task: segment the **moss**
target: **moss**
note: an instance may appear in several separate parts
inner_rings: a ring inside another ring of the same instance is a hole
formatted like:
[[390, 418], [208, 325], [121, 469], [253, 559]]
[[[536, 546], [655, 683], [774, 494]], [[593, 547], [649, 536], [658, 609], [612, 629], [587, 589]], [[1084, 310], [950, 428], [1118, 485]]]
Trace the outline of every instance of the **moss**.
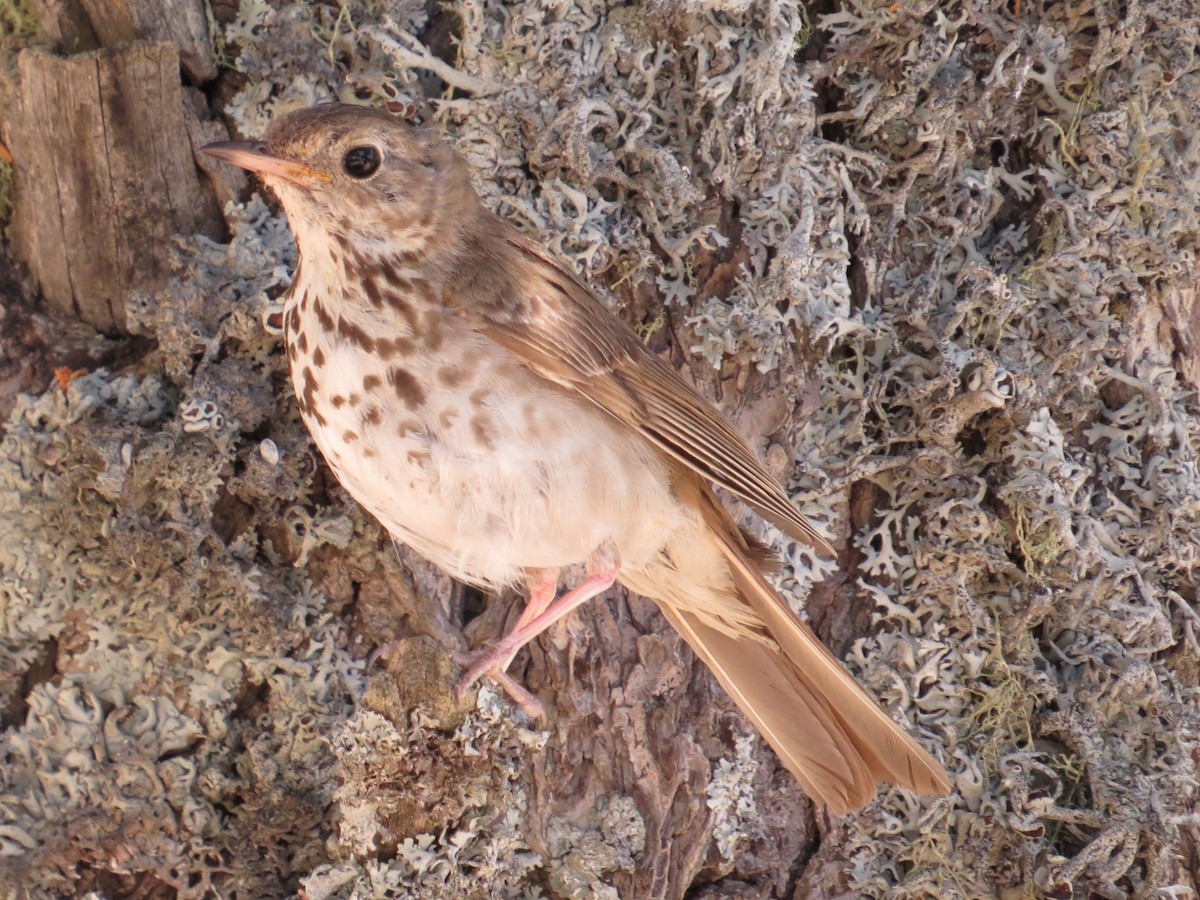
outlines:
[[39, 27], [36, 14], [30, 3], [25, 0], [0, 0], [0, 40], [11, 37], [17, 37], [36, 33]]
[[1044, 520], [1036, 524], [1032, 523], [1029, 511], [1018, 506], [1013, 508], [1014, 537], [1022, 556], [1025, 571], [1034, 578], [1041, 578], [1048, 567], [1060, 562], [1065, 548], [1052, 522]]
[[1001, 629], [997, 623], [994, 634], [995, 642], [984, 661], [979, 677], [968, 690], [968, 695], [973, 701], [962, 721], [962, 737], [972, 743], [976, 756], [987, 775], [998, 776], [1000, 760], [1015, 750], [1030, 750], [1034, 741], [1033, 712], [1037, 697], [1030, 687], [1027, 673], [1009, 664], [1001, 645]]

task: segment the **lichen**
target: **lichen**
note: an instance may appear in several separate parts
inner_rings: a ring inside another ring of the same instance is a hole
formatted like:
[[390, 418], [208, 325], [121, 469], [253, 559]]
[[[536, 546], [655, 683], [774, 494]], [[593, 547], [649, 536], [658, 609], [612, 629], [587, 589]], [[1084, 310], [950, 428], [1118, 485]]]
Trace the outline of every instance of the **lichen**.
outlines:
[[[788, 411], [774, 443], [793, 448], [795, 502], [847, 546], [839, 565], [767, 531], [786, 563], [776, 582], [798, 610], [815, 585], [873, 613], [870, 634], [850, 647], [847, 662], [871, 692], [948, 766], [953, 796], [925, 801], [894, 790], [832, 826], [800, 875], [811, 896], [1188, 896], [1187, 848], [1195, 842], [1200, 491], [1200, 351], [1193, 336], [1200, 207], [1198, 20], [1174, 0], [1121, 4], [847, 1], [810, 22], [796, 4], [725, 0], [646, 4], [459, 1], [435, 12], [423, 2], [243, 3], [220, 39], [243, 82], [224, 112], [245, 137], [258, 137], [272, 117], [318, 100], [386, 101], [444, 129], [469, 162], [485, 201], [568, 259], [659, 353], [673, 348], [700, 384], [719, 384], [730, 407], [782, 390]], [[89, 885], [89, 872], [148, 873], [188, 897], [212, 893], [280, 894], [302, 884], [309, 898], [604, 895], [655, 849], [638, 845], [644, 795], [615, 791], [554, 822], [552, 845], [533, 850], [522, 833], [529, 807], [522, 774], [543, 735], [514, 725], [488, 690], [456, 726], [369, 686], [360, 666], [371, 641], [343, 617], [363, 592], [396, 597], [397, 619], [413, 631], [453, 628], [399, 596], [404, 576], [387, 541], [321, 470], [290, 399], [273, 316], [296, 256], [283, 222], [258, 198], [229, 210], [232, 244], [184, 239], [172, 289], [128, 301], [129, 320], [154, 350], [122, 372], [95, 372], [18, 401], [0, 449], [0, 745], [0, 851], [7, 871], [50, 893]], [[713, 851], [687, 874], [716, 880], [755, 857], [771, 831], [760, 742], [730, 737], [707, 785]], [[432, 598], [437, 577], [406, 557], [404, 570]], [[423, 820], [410, 802], [434, 785], [442, 802]], [[785, 891], [797, 874], [787, 867], [759, 892]]]
[[0, 0], [0, 41], [8, 38], [34, 34], [38, 29], [39, 24], [37, 16], [27, 0]]
[[735, 754], [733, 758], [720, 761], [714, 770], [708, 789], [708, 807], [714, 813], [713, 839], [719, 852], [727, 859], [733, 859], [745, 841], [761, 837], [757, 825], [760, 815], [755, 803], [754, 788], [754, 775], [759, 765], [752, 751], [756, 739], [749, 735], [739, 735], [735, 741]]

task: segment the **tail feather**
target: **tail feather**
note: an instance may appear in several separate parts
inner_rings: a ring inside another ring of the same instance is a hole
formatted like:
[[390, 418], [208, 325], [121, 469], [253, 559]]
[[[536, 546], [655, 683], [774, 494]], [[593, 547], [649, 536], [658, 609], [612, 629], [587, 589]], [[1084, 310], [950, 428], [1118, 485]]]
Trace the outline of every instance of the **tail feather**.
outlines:
[[791, 672], [810, 687], [809, 694], [836, 719], [845, 738], [857, 751], [857, 755], [869, 773], [871, 782], [859, 805], [868, 799], [877, 781], [889, 782], [925, 794], [945, 794], [949, 789], [949, 783], [942, 767], [878, 705], [802, 620], [795, 615], [782, 599], [732, 543], [727, 540], [722, 543], [740, 593], [754, 607], [790, 665]]
[[825, 702], [813, 695], [810, 687], [792, 673], [793, 667], [784, 655], [733, 637], [708, 625], [694, 615], [663, 605], [663, 612], [769, 744], [810, 797], [839, 813], [861, 806], [869, 800], [875, 788], [875, 779], [861, 760], [856, 746]]
[[731, 572], [739, 603], [749, 620], [758, 620], [771, 642], [741, 636], [683, 605], [657, 597], [664, 613], [813, 798], [839, 813], [860, 807], [871, 798], [879, 782], [891, 783], [924, 794], [946, 794], [950, 786], [943, 768], [884, 712], [762, 576], [752, 548], [712, 492], [703, 487], [695, 499]]

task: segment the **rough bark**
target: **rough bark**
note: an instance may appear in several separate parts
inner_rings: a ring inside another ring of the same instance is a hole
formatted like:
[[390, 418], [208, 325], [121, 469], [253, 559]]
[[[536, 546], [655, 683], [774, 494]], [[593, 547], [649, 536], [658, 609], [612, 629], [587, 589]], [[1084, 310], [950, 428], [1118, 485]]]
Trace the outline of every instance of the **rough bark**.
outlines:
[[[275, 114], [325, 98], [420, 99], [468, 159], [486, 202], [571, 259], [657, 351], [721, 404], [843, 550], [836, 570], [782, 541], [781, 586], [882, 704], [948, 765], [956, 792], [941, 802], [886, 791], [859, 813], [832, 820], [812, 808], [649, 603], [616, 593], [580, 610], [520, 655], [513, 669], [548, 704], [548, 721], [531, 724], [488, 689], [460, 708], [450, 700], [457, 651], [494, 638], [517, 615], [517, 596], [480, 598], [391, 541], [348, 500], [312, 448], [291, 395], [273, 305], [297, 261], [284, 224], [261, 199], [228, 207], [230, 245], [186, 239], [173, 285], [121, 297], [134, 340], [77, 353], [51, 384], [59, 333], [24, 312], [1, 321], [0, 408], [12, 386], [0, 462], [0, 885], [56, 896], [287, 896], [638, 898], [1194, 896], [1197, 886], [1200, 492], [1196, 269], [1200, 190], [1195, 139], [1200, 22], [1167, 3], [854, 2], [812, 11], [791, 3], [559, 3], [461, 1], [452, 8], [394, 0], [385, 26], [373, 1], [214, 4], [233, 67], [202, 93], [243, 137], [257, 137]], [[176, 131], [181, 145], [224, 136], [204, 125]], [[393, 653], [367, 672], [370, 649], [395, 637]]]
[[14, 252], [29, 268], [39, 291], [55, 314], [79, 318], [107, 333], [125, 329], [124, 301], [131, 290], [161, 288], [170, 276], [168, 257], [173, 235], [197, 233], [219, 236], [224, 230], [218, 205], [199, 175], [194, 159], [179, 78], [179, 54], [174, 44], [131, 44], [64, 58], [33, 49], [20, 51], [15, 96], [4, 125], [14, 160], [17, 207], [12, 229]]
[[217, 66], [206, 14], [206, 4], [197, 0], [30, 0], [42, 26], [43, 35], [61, 52], [72, 54], [143, 40], [176, 44], [184, 71], [193, 83], [208, 81], [217, 76]]

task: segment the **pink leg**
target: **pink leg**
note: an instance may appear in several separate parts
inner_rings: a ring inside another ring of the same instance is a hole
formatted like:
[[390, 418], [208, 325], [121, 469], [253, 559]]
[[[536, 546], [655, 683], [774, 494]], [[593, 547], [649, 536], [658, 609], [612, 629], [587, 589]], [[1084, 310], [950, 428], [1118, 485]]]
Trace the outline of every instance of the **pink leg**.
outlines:
[[[551, 606], [557, 593], [559, 569], [554, 569], [527, 570], [526, 579], [529, 598], [518, 620], [510, 631], [516, 631], [525, 627]], [[519, 648], [498, 666], [500, 672], [506, 671], [519, 649]]]
[[[553, 597], [552, 589], [548, 594], [540, 590], [536, 591], [538, 598], [535, 605], [534, 592], [532, 583], [530, 602], [515, 627], [497, 643], [473, 658], [466, 672], [455, 688], [455, 698], [460, 701], [472, 684], [485, 674], [493, 677], [512, 695], [509, 685], [515, 683], [503, 673], [517, 652], [526, 644], [576, 608], [609, 588], [615, 581], [619, 569], [615, 563], [592, 573], [575, 588], [553, 602], [546, 602], [546, 596]], [[512, 696], [514, 700], [532, 715], [540, 714], [540, 709], [535, 713], [522, 702], [522, 698]], [[522, 688], [521, 693], [531, 699], [531, 694]]]
[[[526, 580], [529, 598], [513, 630], [522, 627], [545, 610], [553, 602], [557, 589], [559, 569], [532, 569], [527, 571]], [[364, 668], [369, 671], [379, 659], [388, 657], [396, 646], [396, 640], [389, 640], [375, 648], [368, 657]], [[511, 656], [506, 663], [499, 668], [505, 671], [512, 660]]]
[[[553, 601], [557, 592], [559, 569], [531, 569], [526, 571], [526, 583], [529, 597], [513, 630], [521, 628], [544, 611]], [[544, 714], [544, 707], [540, 700], [505, 671], [518, 651], [514, 650], [506, 659], [486, 673], [487, 677], [505, 691], [513, 702], [532, 718], [538, 718]], [[461, 655], [457, 662], [468, 668], [487, 651]], [[460, 703], [465, 689], [456, 687], [455, 698]]]

